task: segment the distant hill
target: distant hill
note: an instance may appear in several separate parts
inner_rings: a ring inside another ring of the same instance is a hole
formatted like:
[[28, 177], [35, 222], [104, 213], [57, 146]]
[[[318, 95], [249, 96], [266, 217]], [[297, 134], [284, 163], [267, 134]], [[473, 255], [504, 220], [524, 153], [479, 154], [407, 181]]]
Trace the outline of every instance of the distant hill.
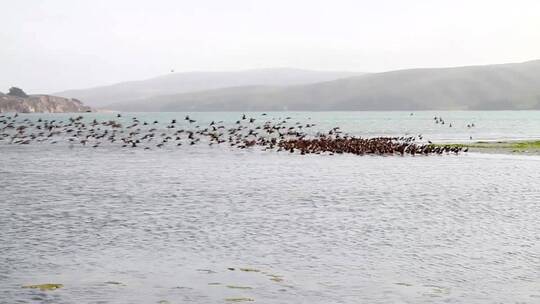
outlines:
[[91, 111], [91, 108], [83, 105], [79, 100], [47, 95], [30, 95], [27, 97], [19, 97], [0, 93], [0, 113], [8, 112], [31, 113], [37, 112], [56, 113], [79, 112], [87, 112]]
[[214, 111], [235, 110], [239, 111], [258, 110], [264, 111], [275, 110], [451, 110], [517, 110], [540, 109], [540, 60], [521, 63], [447, 68], [413, 69], [361, 75], [347, 78], [304, 85], [282, 86], [250, 86], [226, 88], [196, 92], [157, 96], [112, 104], [108, 108], [129, 111]]
[[111, 85], [79, 90], [72, 90], [54, 93], [55, 95], [79, 99], [94, 107], [101, 107], [122, 102], [148, 98], [160, 95], [166, 95], [231, 87], [259, 85], [264, 86], [283, 86], [307, 84], [339, 79], [362, 74], [360, 73], [300, 70], [302, 69], [277, 68], [275, 69], [260, 69], [230, 72], [196, 72], [174, 73], [146, 80], [125, 82]]

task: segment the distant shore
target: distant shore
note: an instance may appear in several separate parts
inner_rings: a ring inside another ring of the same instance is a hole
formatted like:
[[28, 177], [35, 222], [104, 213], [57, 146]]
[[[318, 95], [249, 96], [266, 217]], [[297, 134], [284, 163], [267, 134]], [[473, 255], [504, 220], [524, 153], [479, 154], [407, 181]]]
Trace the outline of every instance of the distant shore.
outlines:
[[92, 112], [93, 109], [85, 105], [79, 100], [72, 98], [67, 98], [49, 95], [27, 95], [21, 96], [9, 95], [0, 93], [0, 113], [81, 113]]

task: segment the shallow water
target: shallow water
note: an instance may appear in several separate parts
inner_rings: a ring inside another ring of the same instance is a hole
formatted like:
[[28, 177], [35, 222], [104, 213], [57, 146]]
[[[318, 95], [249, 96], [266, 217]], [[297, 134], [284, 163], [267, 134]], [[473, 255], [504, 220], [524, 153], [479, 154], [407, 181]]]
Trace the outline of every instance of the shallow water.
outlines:
[[[289, 116], [294, 121], [301, 121], [305, 123], [316, 123], [315, 131], [325, 132], [332, 128], [337, 126], [352, 135], [365, 137], [386, 136], [415, 136], [422, 134], [424, 138], [436, 141], [468, 142], [483, 140], [534, 139], [540, 139], [540, 111], [428, 111], [412, 112], [396, 111], [392, 112], [267, 112], [265, 116], [261, 116], [262, 112], [246, 112], [247, 117], [256, 117], [259, 122], [266, 120], [279, 120]], [[81, 113], [89, 121], [95, 118], [101, 121], [112, 119], [128, 125], [133, 117], [150, 123], [157, 119], [163, 128], [172, 119], [177, 119], [179, 128], [190, 125], [182, 119], [188, 114], [197, 121], [197, 125], [207, 125], [212, 121], [222, 120], [227, 124], [232, 124], [243, 115], [239, 112], [199, 112], [197, 113], [122, 113], [122, 118], [117, 118], [115, 113]], [[62, 120], [66, 121], [73, 114], [21, 114], [18, 119], [30, 118], [34, 120], [40, 118]], [[434, 117], [441, 117], [446, 124], [435, 123]], [[475, 126], [468, 129], [468, 126], [474, 124]]]
[[[303, 155], [199, 146], [147, 151], [106, 146], [96, 149], [58, 145], [2, 145], [0, 151], [0, 303], [192, 303], [227, 303], [226, 299], [249, 298], [261, 303], [540, 303], [540, 235], [540, 186], [540, 158], [531, 156], [491, 155], [474, 154], [419, 157], [390, 157], [338, 155]], [[65, 287], [52, 291], [22, 289], [22, 284], [61, 283]], [[241, 266], [260, 271], [240, 271]]]

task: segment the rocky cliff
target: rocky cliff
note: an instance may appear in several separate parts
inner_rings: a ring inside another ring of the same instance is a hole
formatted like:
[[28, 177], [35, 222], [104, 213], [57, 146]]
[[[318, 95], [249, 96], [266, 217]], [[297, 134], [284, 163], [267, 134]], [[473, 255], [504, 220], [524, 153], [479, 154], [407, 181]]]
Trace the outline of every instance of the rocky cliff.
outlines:
[[47, 95], [31, 95], [25, 98], [8, 95], [0, 93], [0, 113], [5, 112], [36, 113], [54, 113], [77, 112], [92, 112], [91, 108], [84, 105], [79, 100]]

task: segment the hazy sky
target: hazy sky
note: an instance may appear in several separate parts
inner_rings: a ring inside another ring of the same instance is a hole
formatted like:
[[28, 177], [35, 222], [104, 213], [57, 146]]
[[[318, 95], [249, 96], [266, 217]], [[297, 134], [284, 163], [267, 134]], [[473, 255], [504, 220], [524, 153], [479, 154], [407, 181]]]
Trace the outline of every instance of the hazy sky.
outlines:
[[339, 0], [318, 1], [314, 0], [152, 0], [141, 1], [131, 0], [0, 0], [2, 15], [0, 19], [0, 91], [6, 92], [9, 86], [19, 86], [31, 93], [42, 93], [107, 84], [120, 81], [142, 79], [168, 73], [172, 68], [176, 71], [211, 70], [230, 70], [273, 67], [293, 67], [324, 70], [342, 70], [374, 72], [405, 68], [452, 66], [526, 61], [540, 58], [540, 0], [534, 0]]

